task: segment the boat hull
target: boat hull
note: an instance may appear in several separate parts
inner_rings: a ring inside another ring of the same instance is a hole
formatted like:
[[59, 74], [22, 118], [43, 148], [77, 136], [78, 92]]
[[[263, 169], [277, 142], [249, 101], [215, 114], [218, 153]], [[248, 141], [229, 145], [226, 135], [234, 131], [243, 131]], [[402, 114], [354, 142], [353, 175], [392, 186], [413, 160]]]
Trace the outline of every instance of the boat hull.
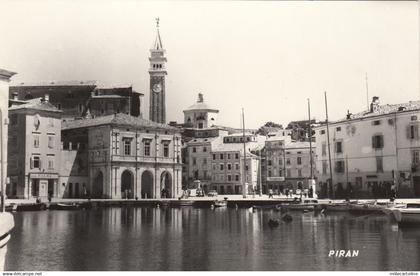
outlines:
[[7, 249], [7, 244], [10, 239], [10, 231], [13, 229], [14, 225], [14, 221], [13, 216], [9, 213], [0, 213], [0, 271], [4, 271], [5, 257], [6, 257]]
[[420, 208], [395, 208], [391, 210], [395, 218], [395, 219], [399, 225], [416, 225], [420, 226]]

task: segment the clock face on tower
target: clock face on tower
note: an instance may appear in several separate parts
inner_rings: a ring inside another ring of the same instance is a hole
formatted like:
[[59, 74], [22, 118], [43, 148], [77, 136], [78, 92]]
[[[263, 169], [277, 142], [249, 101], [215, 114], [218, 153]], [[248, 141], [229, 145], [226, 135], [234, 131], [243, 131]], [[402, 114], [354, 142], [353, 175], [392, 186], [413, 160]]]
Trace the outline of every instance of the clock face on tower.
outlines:
[[159, 83], [155, 83], [157, 84], [154, 84], [152, 88], [153, 92], [158, 93], [162, 91], [162, 85]]

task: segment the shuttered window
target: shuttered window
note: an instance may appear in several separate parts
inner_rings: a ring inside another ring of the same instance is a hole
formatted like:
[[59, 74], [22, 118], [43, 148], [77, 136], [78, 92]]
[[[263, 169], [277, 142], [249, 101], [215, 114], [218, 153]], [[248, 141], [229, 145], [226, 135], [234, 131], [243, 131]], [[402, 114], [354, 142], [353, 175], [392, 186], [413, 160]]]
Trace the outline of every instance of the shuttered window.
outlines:
[[374, 135], [376, 136], [372, 136], [372, 148], [376, 149], [380, 149], [384, 147], [384, 142], [383, 135]]
[[418, 140], [419, 138], [419, 126], [417, 125], [409, 125], [407, 128], [407, 138], [411, 140]]

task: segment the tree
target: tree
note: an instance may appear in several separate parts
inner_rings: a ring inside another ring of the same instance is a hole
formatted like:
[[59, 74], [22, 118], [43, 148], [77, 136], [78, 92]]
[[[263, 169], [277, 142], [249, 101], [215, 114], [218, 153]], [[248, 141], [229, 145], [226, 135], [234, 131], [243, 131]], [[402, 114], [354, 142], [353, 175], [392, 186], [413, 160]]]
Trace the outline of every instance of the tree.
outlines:
[[278, 131], [283, 129], [283, 126], [280, 124], [275, 123], [271, 121], [267, 122], [262, 126], [258, 129], [257, 134], [263, 135], [267, 135], [268, 133]]

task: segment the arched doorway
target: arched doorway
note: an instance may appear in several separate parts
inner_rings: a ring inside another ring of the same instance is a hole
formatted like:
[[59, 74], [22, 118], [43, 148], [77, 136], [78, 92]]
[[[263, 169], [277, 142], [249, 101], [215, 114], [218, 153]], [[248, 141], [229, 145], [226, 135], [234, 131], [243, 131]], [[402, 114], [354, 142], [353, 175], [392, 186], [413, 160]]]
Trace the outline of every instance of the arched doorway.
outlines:
[[126, 170], [122, 173], [121, 178], [121, 197], [123, 198], [127, 198], [131, 199], [134, 198], [134, 179], [133, 174], [128, 170]]
[[168, 172], [163, 172], [161, 176], [161, 198], [172, 198], [172, 177], [170, 173]]
[[153, 174], [149, 171], [145, 171], [142, 173], [141, 182], [141, 198], [153, 198]]
[[95, 198], [102, 198], [103, 192], [103, 175], [101, 171], [100, 170], [94, 180], [92, 190], [92, 197]]

